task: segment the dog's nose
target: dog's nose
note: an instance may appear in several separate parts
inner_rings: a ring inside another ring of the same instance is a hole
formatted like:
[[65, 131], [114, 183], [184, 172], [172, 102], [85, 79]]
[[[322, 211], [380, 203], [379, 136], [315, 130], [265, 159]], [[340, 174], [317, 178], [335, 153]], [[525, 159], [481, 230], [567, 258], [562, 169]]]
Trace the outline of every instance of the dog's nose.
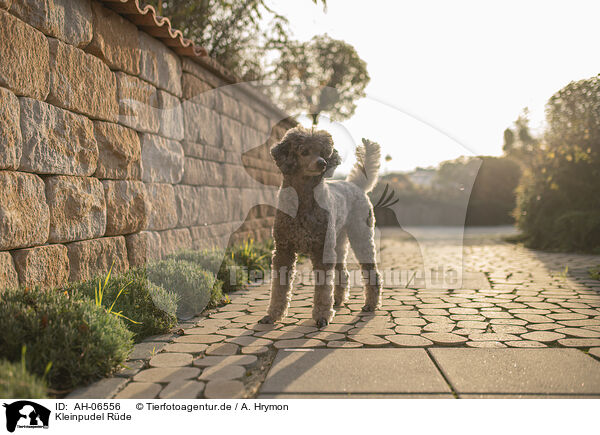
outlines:
[[323, 169], [327, 166], [327, 163], [325, 159], [321, 158], [319, 158], [316, 163], [318, 168]]

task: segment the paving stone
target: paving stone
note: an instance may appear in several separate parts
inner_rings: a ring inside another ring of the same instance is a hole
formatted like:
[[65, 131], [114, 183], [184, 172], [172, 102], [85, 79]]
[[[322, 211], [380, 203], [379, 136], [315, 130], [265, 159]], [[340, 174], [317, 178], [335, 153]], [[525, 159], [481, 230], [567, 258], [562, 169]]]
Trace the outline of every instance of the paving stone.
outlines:
[[493, 324], [504, 325], [513, 325], [522, 326], [527, 325], [527, 321], [520, 319], [516, 319], [512, 318], [514, 319], [489, 319], [489, 323]]
[[555, 320], [579, 320], [586, 319], [589, 317], [583, 314], [573, 313], [554, 313], [552, 314], [548, 314], [547, 317], [548, 317]]
[[269, 348], [265, 346], [246, 346], [241, 349], [242, 354], [260, 355], [261, 354], [267, 353], [269, 350]]
[[[123, 365], [121, 369], [115, 373], [115, 376], [118, 377], [128, 378], [133, 376], [139, 372], [139, 371], [145, 367], [145, 362], [141, 360], [137, 360], [133, 361], [127, 360]], [[104, 396], [107, 397], [109, 396]]]
[[496, 341], [470, 341], [466, 342], [467, 347], [478, 348], [505, 348], [508, 347], [504, 344], [500, 342]]
[[594, 356], [600, 359], [600, 347], [596, 347], [598, 348], [590, 348], [589, 350], [589, 354]]
[[211, 345], [207, 348], [205, 352], [207, 355], [224, 356], [232, 355], [236, 354], [239, 349], [239, 346], [233, 343], [216, 343]]
[[506, 343], [509, 347], [524, 348], [542, 348], [547, 347], [547, 345], [543, 343], [538, 341], [528, 340], [514, 340], [512, 341], [507, 341]]
[[340, 341], [334, 340], [328, 342], [327, 345], [328, 348], [358, 348], [363, 347], [363, 344], [358, 342], [346, 341]]
[[349, 339], [363, 344], [369, 346], [381, 346], [389, 343], [389, 341], [380, 337], [374, 335], [356, 334], [354, 335], [349, 335], [348, 337]]
[[202, 353], [208, 346], [207, 344], [185, 343], [171, 343], [166, 346], [164, 350], [165, 352], [186, 353], [193, 354]]
[[534, 323], [532, 324], [528, 324], [526, 328], [539, 331], [554, 330], [560, 328], [562, 325], [555, 323], [540, 323], [536, 324]]
[[456, 325], [453, 323], [431, 323], [429, 324], [428, 324], [423, 327], [423, 331], [430, 332], [435, 332], [448, 333], [452, 331], [455, 327]]
[[263, 385], [260, 389], [260, 394], [269, 393], [429, 393], [449, 393], [449, 388], [423, 349], [317, 349], [310, 352], [297, 352], [279, 351]]
[[248, 329], [242, 328], [224, 328], [226, 329], [222, 329], [218, 330], [219, 334], [225, 335], [231, 337], [235, 337], [252, 335], [252, 331]]
[[600, 346], [600, 339], [592, 338], [565, 338], [558, 340], [558, 343], [566, 347], [591, 347]]
[[457, 328], [462, 329], [485, 329], [489, 326], [488, 322], [480, 321], [459, 321], [456, 325]]
[[542, 342], [551, 342], [565, 337], [565, 335], [560, 333], [544, 331], [537, 331], [533, 332], [526, 333], [521, 335], [521, 338], [531, 340]]
[[242, 379], [245, 375], [246, 371], [245, 367], [230, 364], [225, 365], [217, 365], [208, 367], [204, 369], [199, 379], [203, 381], [226, 380]]
[[298, 332], [286, 331], [274, 330], [270, 330], [272, 331], [267, 331], [256, 333], [255, 336], [261, 337], [272, 340], [296, 339], [304, 336], [304, 334]]
[[559, 328], [554, 331], [557, 333], [565, 334], [571, 336], [583, 338], [595, 338], [600, 337], [600, 331], [595, 331], [587, 329], [581, 328]]
[[208, 367], [218, 365], [231, 365], [246, 366], [250, 366], [254, 365], [257, 361], [257, 357], [253, 355], [232, 355], [230, 356], [206, 356], [198, 358], [194, 360], [193, 365], [199, 367]]
[[422, 329], [418, 326], [401, 325], [396, 327], [395, 326], [394, 331], [398, 334], [420, 334]]
[[247, 324], [255, 323], [262, 319], [265, 315], [243, 315], [230, 320], [235, 323], [249, 323]]
[[245, 388], [243, 383], [239, 381], [210, 381], [206, 386], [204, 394], [205, 398], [210, 399], [218, 399], [237, 398], [241, 398], [245, 396]]
[[436, 344], [441, 345], [453, 345], [466, 342], [467, 340], [465, 337], [455, 334], [443, 332], [429, 332], [421, 334], [421, 336], [432, 341]]
[[323, 341], [315, 339], [293, 339], [291, 340], [282, 340], [274, 342], [274, 347], [277, 349], [303, 348], [308, 348], [321, 347], [326, 345]]
[[280, 324], [253, 324], [249, 325], [246, 325], [246, 328], [261, 332], [266, 331], [270, 331], [278, 329], [282, 327], [282, 325]]
[[287, 331], [300, 333], [305, 334], [319, 331], [319, 329], [313, 326], [291, 325], [290, 326], [286, 326], [282, 328], [281, 327], [281, 331]]
[[162, 368], [152, 368], [144, 370], [135, 375], [133, 379], [138, 382], [168, 383], [177, 380], [197, 378], [200, 374], [201, 370], [195, 367], [166, 367]]
[[408, 326], [422, 326], [428, 323], [424, 319], [418, 318], [395, 318], [394, 321], [397, 325]]
[[386, 339], [396, 346], [401, 347], [427, 347], [433, 345], [432, 341], [426, 338], [416, 335], [403, 335], [399, 334], [397, 335], [393, 335], [385, 336]]
[[87, 386], [78, 388], [69, 394], [66, 398], [69, 399], [104, 399], [113, 397], [128, 381], [128, 379], [120, 377], [114, 377], [110, 378], [104, 378]]
[[354, 335], [358, 334], [363, 335], [379, 335], [381, 336], [394, 334], [394, 330], [390, 328], [366, 327], [363, 328], [357, 327], [352, 329], [347, 332], [348, 335]]
[[332, 321], [331, 323], [336, 324], [351, 324], [355, 323], [361, 319], [357, 316], [349, 315], [344, 315], [340, 316], [335, 316]]
[[179, 343], [193, 343], [210, 344], [219, 342], [224, 340], [226, 337], [222, 335], [212, 334], [213, 335], [195, 334], [185, 335], [177, 338], [175, 341]]
[[237, 344], [241, 346], [264, 346], [271, 345], [274, 341], [264, 338], [259, 338], [252, 336], [242, 336], [238, 337], [230, 338], [225, 341]]
[[191, 380], [178, 380], [169, 383], [159, 394], [159, 399], [193, 399], [198, 398], [205, 387], [205, 383]]
[[430, 353], [457, 393], [510, 393], [551, 394], [598, 394], [600, 390], [600, 364], [588, 356], [574, 349], [439, 349], [430, 349]]
[[307, 338], [312, 338], [325, 341], [330, 341], [341, 340], [345, 338], [344, 334], [329, 332], [318, 331], [318, 332], [311, 333], [306, 335]]
[[216, 333], [220, 329], [217, 327], [200, 327], [194, 326], [192, 327], [183, 329], [184, 334], [187, 335], [208, 335]]
[[134, 345], [133, 350], [127, 359], [132, 360], [148, 359], [163, 350], [167, 343], [151, 342], [143, 342], [138, 344]]
[[500, 333], [475, 333], [468, 335], [470, 341], [500, 341], [519, 340], [519, 337], [512, 334]]
[[115, 396], [115, 399], [151, 399], [156, 398], [162, 388], [161, 385], [155, 383], [141, 382], [133, 382], [128, 385], [120, 392]]
[[522, 326], [512, 325], [492, 325], [492, 331], [495, 333], [518, 334], [522, 334], [528, 332], [528, 329]]
[[558, 321], [559, 324], [570, 327], [575, 327], [596, 326], [600, 326], [600, 320], [592, 319], [586, 319], [582, 320], [566, 320]]
[[193, 358], [191, 354], [183, 353], [161, 353], [151, 358], [149, 362], [150, 367], [180, 367], [187, 366], [191, 365]]

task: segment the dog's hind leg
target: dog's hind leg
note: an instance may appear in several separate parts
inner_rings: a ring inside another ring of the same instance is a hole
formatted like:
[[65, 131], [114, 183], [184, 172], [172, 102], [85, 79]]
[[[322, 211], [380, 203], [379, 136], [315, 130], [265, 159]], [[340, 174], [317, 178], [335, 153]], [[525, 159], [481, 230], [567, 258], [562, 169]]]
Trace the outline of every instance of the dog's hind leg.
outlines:
[[357, 214], [356, 218], [352, 223], [348, 225], [348, 236], [350, 240], [350, 244], [361, 267], [363, 281], [365, 292], [365, 304], [362, 311], [373, 311], [377, 309], [381, 306], [382, 292], [382, 284], [381, 277], [377, 269], [373, 222], [373, 212], [369, 205], [365, 205]]
[[335, 267], [335, 276], [334, 299], [334, 306], [338, 307], [342, 305], [347, 301], [349, 293], [348, 280], [349, 275], [346, 266], [346, 259], [348, 251], [348, 238], [345, 232], [338, 237], [336, 248], [336, 253], [337, 259]]
[[287, 314], [288, 309], [292, 294], [292, 287], [295, 271], [296, 255], [295, 251], [283, 249], [278, 247], [273, 254], [272, 265], [271, 297], [267, 315], [259, 323], [271, 323], [283, 319]]

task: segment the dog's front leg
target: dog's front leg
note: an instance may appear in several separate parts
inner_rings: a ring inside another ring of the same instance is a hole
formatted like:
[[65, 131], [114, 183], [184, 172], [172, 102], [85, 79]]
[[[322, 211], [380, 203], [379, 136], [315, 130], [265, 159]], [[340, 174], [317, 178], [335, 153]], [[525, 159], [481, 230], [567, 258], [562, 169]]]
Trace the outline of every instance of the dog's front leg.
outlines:
[[315, 282], [315, 290], [312, 316], [319, 328], [326, 326], [331, 322], [335, 313], [333, 309], [334, 299], [334, 282], [335, 264], [331, 263], [323, 263], [320, 257], [318, 260], [313, 258], [313, 271]]
[[296, 254], [293, 250], [276, 249], [273, 255], [272, 267], [271, 297], [267, 315], [259, 323], [271, 323], [283, 319], [287, 314], [288, 309], [292, 294], [292, 286], [295, 272]]

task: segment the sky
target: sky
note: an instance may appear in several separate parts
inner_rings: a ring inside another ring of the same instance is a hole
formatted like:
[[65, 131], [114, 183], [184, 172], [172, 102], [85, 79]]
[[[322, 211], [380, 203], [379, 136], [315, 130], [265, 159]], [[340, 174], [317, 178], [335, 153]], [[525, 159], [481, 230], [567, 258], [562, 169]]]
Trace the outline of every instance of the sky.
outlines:
[[572, 81], [591, 77], [600, 73], [600, 24], [600, 4], [597, 0], [583, 1], [439, 1], [327, 0], [327, 11], [308, 0], [272, 0], [269, 4], [278, 12], [289, 18], [294, 37], [303, 41], [323, 32], [352, 44], [366, 62], [371, 80], [365, 91], [367, 97], [357, 101], [356, 115], [341, 124], [322, 119], [318, 126], [331, 131], [344, 162], [338, 171], [347, 172], [354, 162], [353, 149], [363, 136], [379, 142], [384, 156], [389, 154], [393, 160], [383, 163], [384, 171], [408, 171], [418, 166], [425, 167], [463, 155], [501, 155], [503, 131], [513, 123], [525, 106], [529, 108], [532, 129], [543, 130], [544, 105], [554, 93]]

